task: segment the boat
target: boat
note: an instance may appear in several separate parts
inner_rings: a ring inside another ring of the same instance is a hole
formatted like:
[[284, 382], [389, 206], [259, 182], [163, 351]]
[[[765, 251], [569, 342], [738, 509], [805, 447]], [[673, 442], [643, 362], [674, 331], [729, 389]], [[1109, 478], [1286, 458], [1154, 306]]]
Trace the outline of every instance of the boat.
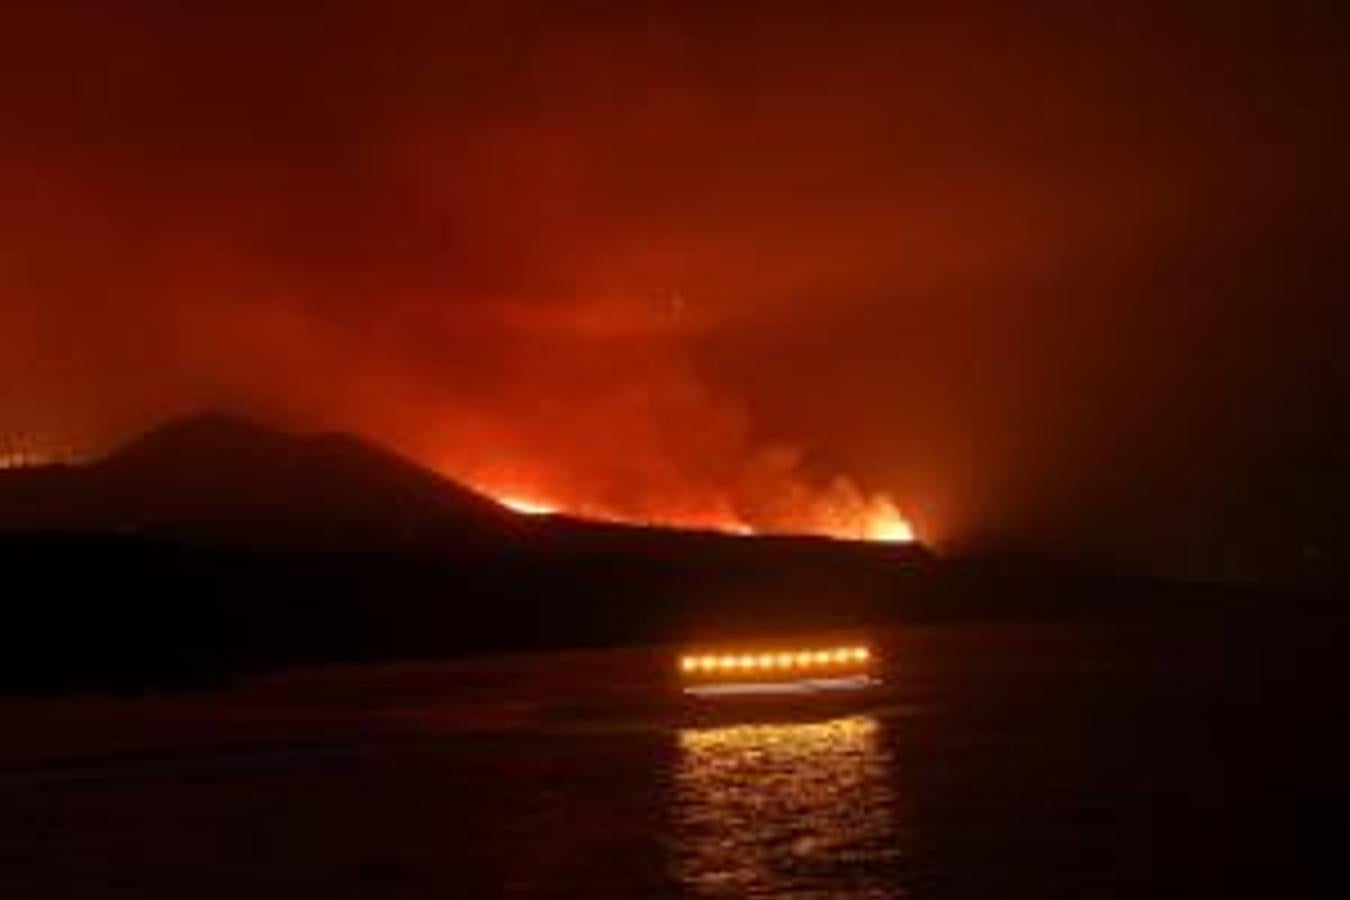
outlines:
[[854, 711], [875, 696], [881, 683], [876, 654], [866, 645], [853, 643], [807, 646], [716, 647], [687, 650], [679, 655], [676, 665], [681, 693], [687, 713], [707, 717], [808, 716]]

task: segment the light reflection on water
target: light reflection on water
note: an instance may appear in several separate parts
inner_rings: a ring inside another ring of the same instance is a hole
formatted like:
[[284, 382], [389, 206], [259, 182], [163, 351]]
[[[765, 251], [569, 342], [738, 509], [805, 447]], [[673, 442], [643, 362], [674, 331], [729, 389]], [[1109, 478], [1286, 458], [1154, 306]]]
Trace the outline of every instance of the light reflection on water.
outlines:
[[673, 803], [676, 873], [681, 884], [694, 896], [715, 897], [746, 896], [888, 898], [904, 896], [895, 881], [899, 843], [888, 771], [891, 763], [876, 719], [860, 716], [813, 723], [743, 725], [681, 730]]

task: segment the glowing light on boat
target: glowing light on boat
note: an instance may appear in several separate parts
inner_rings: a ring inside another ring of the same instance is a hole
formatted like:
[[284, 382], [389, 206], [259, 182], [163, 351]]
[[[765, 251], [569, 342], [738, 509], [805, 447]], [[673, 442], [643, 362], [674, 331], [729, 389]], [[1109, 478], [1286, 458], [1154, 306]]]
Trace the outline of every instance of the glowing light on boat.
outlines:
[[686, 694], [709, 697], [722, 696], [778, 694], [782, 695], [806, 695], [838, 691], [861, 690], [874, 685], [876, 680], [865, 674], [830, 678], [811, 678], [781, 681], [724, 682], [694, 685], [685, 688]]
[[697, 696], [721, 696], [743, 694], [809, 694], [829, 691], [862, 689], [877, 682], [868, 671], [873, 654], [867, 646], [856, 645], [822, 648], [766, 651], [754, 653], [688, 653], [679, 657], [678, 668], [686, 680], [685, 693]]

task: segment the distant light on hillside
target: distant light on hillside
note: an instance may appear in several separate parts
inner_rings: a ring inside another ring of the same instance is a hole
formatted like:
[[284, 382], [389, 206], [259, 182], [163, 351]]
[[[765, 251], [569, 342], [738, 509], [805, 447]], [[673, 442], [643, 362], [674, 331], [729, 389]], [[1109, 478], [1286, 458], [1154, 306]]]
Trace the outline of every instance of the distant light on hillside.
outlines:
[[497, 496], [496, 501], [509, 510], [524, 515], [537, 516], [552, 515], [558, 512], [557, 508], [541, 501], [515, 496]]

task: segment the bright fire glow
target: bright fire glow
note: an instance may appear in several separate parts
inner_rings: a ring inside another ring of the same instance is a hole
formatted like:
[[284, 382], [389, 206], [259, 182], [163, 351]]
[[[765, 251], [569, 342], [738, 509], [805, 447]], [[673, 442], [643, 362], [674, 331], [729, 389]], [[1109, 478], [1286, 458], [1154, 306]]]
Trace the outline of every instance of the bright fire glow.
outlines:
[[577, 519], [642, 527], [660, 527], [746, 536], [813, 536], [838, 540], [892, 543], [910, 543], [918, 539], [914, 528], [885, 493], [864, 497], [854, 491], [847, 491], [835, 498], [815, 497], [785, 504], [790, 511], [760, 524], [745, 518], [728, 503], [673, 508], [665, 515], [648, 511], [638, 513], [567, 499], [566, 490], [551, 489], [542, 493], [513, 487], [499, 487], [490, 479], [471, 482], [478, 490], [512, 512], [530, 516], [561, 514]]
[[912, 542], [916, 540], [915, 532], [910, 524], [901, 517], [897, 516], [893, 518], [879, 518], [868, 523], [867, 540], [883, 542], [902, 543]]
[[862, 538], [871, 541], [895, 543], [908, 543], [916, 540], [916, 534], [911, 524], [900, 512], [889, 498], [883, 495], [879, 495], [871, 501], [864, 523]]
[[496, 501], [511, 511], [524, 515], [536, 516], [551, 515], [559, 512], [556, 507], [539, 501], [515, 496], [497, 496]]
[[[823, 529], [805, 532], [842, 540], [858, 540], [889, 543], [910, 543], [918, 539], [910, 523], [890, 503], [881, 503], [874, 508], [863, 522], [853, 530], [841, 529], [837, 530]], [[497, 503], [518, 514], [533, 516], [553, 515], [564, 511], [562, 507], [520, 495], [501, 494], [493, 496]], [[793, 530], [781, 531], [776, 529], [760, 530], [737, 520], [725, 525], [710, 523], [699, 526], [703, 529], [742, 536], [799, 533]], [[679, 528], [681, 522], [632, 522], [619, 517], [589, 510], [574, 511], [576, 518], [647, 526], [662, 525]]]

